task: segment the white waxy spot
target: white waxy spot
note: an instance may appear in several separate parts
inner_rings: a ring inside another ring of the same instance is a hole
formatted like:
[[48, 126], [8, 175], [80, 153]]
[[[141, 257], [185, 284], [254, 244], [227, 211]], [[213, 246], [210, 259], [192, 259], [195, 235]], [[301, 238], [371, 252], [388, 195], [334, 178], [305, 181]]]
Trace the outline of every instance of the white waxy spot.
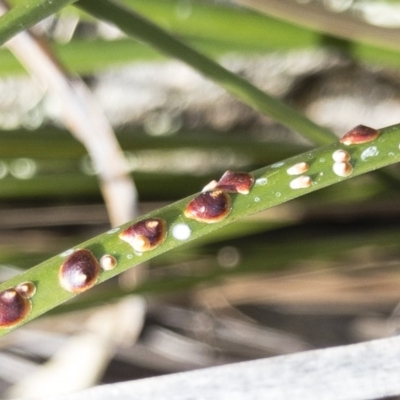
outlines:
[[74, 252], [74, 249], [71, 249], [67, 250], [60, 254], [61, 257], [66, 257], [70, 255]]
[[191, 230], [189, 226], [183, 223], [181, 223], [174, 225], [172, 228], [172, 234], [175, 239], [182, 241], [189, 239], [191, 235]]
[[279, 192], [277, 192], [275, 193], [276, 197], [280, 197], [281, 195], [281, 193]]
[[363, 151], [363, 152], [361, 155], [361, 159], [364, 161], [366, 161], [367, 158], [376, 156], [380, 153], [379, 152], [376, 146], [372, 146]]
[[117, 260], [112, 255], [106, 254], [102, 256], [100, 260], [100, 266], [104, 269], [102, 270], [108, 271], [114, 269], [117, 265]]
[[388, 155], [388, 156], [393, 157], [395, 154], [393, 152], [389, 152]]
[[319, 162], [324, 163], [325, 162], [325, 158], [321, 158], [320, 157]]
[[347, 151], [340, 149], [338, 150], [336, 150], [332, 155], [333, 160], [336, 162], [346, 162], [350, 160], [351, 158], [350, 154]]
[[75, 277], [76, 284], [82, 284], [86, 282], [87, 278], [88, 278], [86, 274], [82, 272], [79, 272]]
[[286, 163], [282, 162], [278, 162], [273, 164], [272, 163], [271, 168], [278, 168], [284, 165]]
[[256, 185], [258, 185], [262, 186], [267, 184], [268, 182], [267, 178], [258, 178], [255, 182]]
[[346, 162], [335, 162], [333, 166], [333, 172], [337, 175], [342, 177], [346, 177], [350, 175], [352, 173], [353, 169], [352, 165], [350, 163]]
[[214, 190], [218, 184], [219, 183], [215, 180], [214, 180], [210, 182], [205, 186], [203, 187], [202, 192], [206, 192]]
[[309, 170], [309, 166], [308, 164], [304, 162], [301, 162], [294, 165], [287, 169], [287, 174], [292, 175], [299, 175], [304, 173], [308, 171]]
[[133, 255], [131, 254], [129, 254], [125, 257], [127, 257], [127, 259], [132, 259]]
[[259, 197], [255, 197], [254, 200], [256, 202], [260, 202], [260, 198]]
[[112, 234], [117, 232], [121, 229], [118, 227], [113, 229], [112, 229], [107, 232], [107, 234]]
[[17, 296], [17, 292], [13, 290], [8, 290], [3, 293], [3, 298], [6, 300], [12, 300], [13, 298]]
[[290, 187], [293, 189], [298, 189], [309, 188], [312, 184], [312, 179], [308, 176], [301, 176], [294, 179], [290, 182]]

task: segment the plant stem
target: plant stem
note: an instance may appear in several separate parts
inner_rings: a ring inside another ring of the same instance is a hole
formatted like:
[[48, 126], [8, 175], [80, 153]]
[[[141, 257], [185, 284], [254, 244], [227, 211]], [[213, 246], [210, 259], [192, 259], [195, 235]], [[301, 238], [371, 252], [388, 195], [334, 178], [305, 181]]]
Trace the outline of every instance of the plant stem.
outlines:
[[185, 44], [132, 10], [107, 0], [81, 0], [76, 4], [82, 9], [98, 18], [105, 20], [116, 25], [125, 33], [157, 49], [163, 53], [183, 61], [214, 81], [235, 96], [256, 110], [270, 117], [307, 138], [317, 145], [327, 144], [335, 140], [336, 136], [328, 130], [319, 126], [304, 116], [282, 102], [273, 98], [253, 85], [245, 79], [231, 72], [212, 60]]
[[31, 27], [42, 20], [57, 12], [66, 6], [73, 3], [78, 0], [26, 0], [19, 3], [4, 15], [0, 17], [0, 45], [1, 45], [18, 33]]
[[[78, 249], [86, 249], [91, 251], [97, 260], [106, 254], [112, 255], [117, 261], [116, 269], [100, 272], [99, 284], [137, 265], [188, 242], [211, 233], [220, 228], [238, 220], [274, 206], [353, 177], [400, 161], [399, 145], [400, 141], [400, 124], [379, 130], [381, 134], [372, 142], [356, 145], [346, 146], [338, 142], [315, 149], [253, 172], [255, 183], [248, 195], [232, 195], [232, 208], [228, 216], [218, 223], [208, 224], [186, 218], [183, 212], [193, 196], [144, 215], [141, 219], [160, 218], [164, 220], [166, 225], [166, 237], [164, 242], [153, 250], [139, 254], [135, 253], [131, 247], [119, 238], [119, 233], [133, 223], [131, 222], [78, 245], [66, 253], [54, 257], [21, 274], [0, 285], [0, 291], [14, 287], [23, 282], [30, 281], [36, 285], [37, 291], [32, 300], [32, 310], [22, 323], [27, 322], [74, 297], [76, 295], [61, 288], [58, 278], [59, 269], [67, 255]], [[338, 176], [333, 170], [334, 162], [331, 155], [338, 149], [345, 150], [351, 158], [352, 171], [347, 177]], [[288, 174], [287, 169], [298, 163], [308, 163], [309, 169], [304, 175], [310, 179], [310, 186], [295, 189], [293, 183], [298, 177]], [[184, 224], [189, 236], [186, 240], [174, 236], [174, 227], [178, 224]], [[16, 328], [0, 329], [0, 337]]]

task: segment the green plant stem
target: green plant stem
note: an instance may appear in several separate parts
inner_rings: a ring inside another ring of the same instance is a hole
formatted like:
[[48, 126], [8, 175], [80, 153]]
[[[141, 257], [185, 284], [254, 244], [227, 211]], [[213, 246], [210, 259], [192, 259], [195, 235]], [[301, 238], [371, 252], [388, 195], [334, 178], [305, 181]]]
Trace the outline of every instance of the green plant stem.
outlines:
[[57, 12], [66, 6], [73, 3], [78, 0], [26, 0], [20, 2], [0, 18], [0, 45], [1, 45], [11, 38], [16, 34], [31, 27], [42, 20]]
[[185, 44], [132, 10], [107, 0], [80, 0], [77, 4], [80, 8], [96, 17], [114, 24], [127, 34], [157, 49], [163, 53], [181, 60], [194, 68], [223, 87], [229, 92], [256, 110], [271, 117], [275, 120], [301, 134], [313, 142], [320, 145], [326, 144], [335, 140], [336, 136], [328, 130], [317, 125], [304, 116], [285, 104], [273, 98], [253, 85], [248, 81], [231, 72], [209, 58]]
[[[110, 271], [103, 271], [100, 276], [99, 284], [147, 260], [212, 232], [231, 223], [266, 209], [350, 178], [400, 161], [399, 145], [400, 141], [400, 124], [382, 129], [377, 139], [368, 143], [350, 146], [346, 146], [338, 142], [306, 152], [276, 164], [258, 170], [253, 173], [256, 181], [248, 195], [232, 195], [232, 209], [228, 216], [220, 222], [212, 224], [203, 223], [186, 218], [183, 214], [185, 207], [194, 196], [184, 199], [145, 215], [139, 219], [158, 217], [166, 220], [167, 236], [164, 242], [154, 250], [137, 255], [130, 246], [119, 238], [119, 233], [132, 223], [124, 224], [118, 229], [107, 232], [78, 245], [72, 249], [89, 249], [98, 260], [105, 254], [112, 254], [118, 261], [117, 267]], [[33, 308], [22, 324], [34, 319], [53, 308], [73, 298], [75, 295], [61, 288], [58, 281], [58, 271], [67, 254], [60, 254], [19, 275], [0, 285], [0, 291], [13, 287], [25, 281], [36, 283], [37, 291], [32, 300]], [[308, 188], [292, 189], [290, 184], [295, 177], [287, 173], [288, 168], [299, 162], [307, 162], [310, 168], [306, 173], [313, 182]], [[350, 154], [353, 171], [348, 177], [339, 177], [332, 170], [333, 164], [332, 153], [338, 149], [344, 149]], [[174, 237], [173, 228], [176, 224], [185, 224], [190, 230], [190, 237], [185, 241]], [[0, 329], [0, 337], [16, 328]]]

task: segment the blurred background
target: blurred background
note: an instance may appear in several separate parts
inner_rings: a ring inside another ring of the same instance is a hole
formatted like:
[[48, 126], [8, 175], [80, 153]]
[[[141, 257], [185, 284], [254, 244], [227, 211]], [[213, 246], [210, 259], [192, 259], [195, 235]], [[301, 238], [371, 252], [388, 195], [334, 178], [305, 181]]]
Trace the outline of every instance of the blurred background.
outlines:
[[[399, 168], [395, 166], [330, 187], [238, 222], [211, 235], [160, 256], [140, 268], [98, 287], [0, 340], [0, 378], [0, 396], [4, 398], [36, 394], [32, 380], [39, 386], [49, 386], [49, 367], [62, 377], [63, 365], [74, 380], [74, 362], [69, 363], [64, 354], [82, 353], [86, 338], [107, 326], [107, 344], [100, 340], [93, 351], [100, 357], [86, 360], [87, 377], [72, 387], [78, 389], [94, 384], [116, 382], [229, 363], [369, 340], [397, 334], [400, 324], [400, 276], [399, 269], [400, 247]], [[66, 70], [82, 77], [115, 130], [139, 195], [140, 213], [147, 212], [194, 193], [228, 169], [250, 171], [312, 148], [313, 144], [243, 104], [181, 62], [164, 58], [153, 50], [125, 37], [117, 28], [95, 20], [71, 6], [36, 26], [33, 32], [44, 39]], [[359, 123], [379, 128], [400, 122], [400, 51], [392, 46], [369, 45], [356, 38], [338, 38], [285, 19], [268, 16], [228, 0], [122, 0], [126, 4], [274, 96], [287, 102], [316, 122], [334, 131], [339, 136]], [[85, 147], [64, 128], [62, 113], [56, 99], [27, 73], [6, 47], [0, 49], [0, 275], [2, 281], [111, 227], [94, 166]], [[366, 35], [377, 26], [385, 30], [388, 37], [400, 31], [400, 6], [396, 1], [360, 0], [280, 0], [294, 16], [298, 7], [335, 20], [346, 19], [359, 23]]]

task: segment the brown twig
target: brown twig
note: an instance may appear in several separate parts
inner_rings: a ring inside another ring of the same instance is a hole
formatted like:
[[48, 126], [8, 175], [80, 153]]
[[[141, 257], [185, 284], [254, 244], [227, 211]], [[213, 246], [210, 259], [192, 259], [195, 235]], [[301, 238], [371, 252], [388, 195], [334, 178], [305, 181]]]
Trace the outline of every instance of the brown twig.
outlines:
[[300, 4], [292, 0], [233, 0], [237, 3], [277, 18], [323, 33], [346, 39], [363, 43], [396, 50], [400, 50], [400, 30], [384, 28], [377, 26], [371, 25], [346, 14], [329, 12], [318, 6]]
[[[61, 103], [61, 108], [63, 122], [69, 129], [87, 148], [99, 177], [101, 188], [112, 226], [120, 225], [137, 216], [137, 193], [133, 182], [128, 173], [128, 165], [110, 124], [85, 84], [78, 76], [68, 77], [65, 72], [46, 45], [28, 31], [20, 33], [6, 43], [6, 45], [24, 66], [57, 101]], [[7, 12], [7, 7], [2, 0], [0, 6], [0, 14]]]

